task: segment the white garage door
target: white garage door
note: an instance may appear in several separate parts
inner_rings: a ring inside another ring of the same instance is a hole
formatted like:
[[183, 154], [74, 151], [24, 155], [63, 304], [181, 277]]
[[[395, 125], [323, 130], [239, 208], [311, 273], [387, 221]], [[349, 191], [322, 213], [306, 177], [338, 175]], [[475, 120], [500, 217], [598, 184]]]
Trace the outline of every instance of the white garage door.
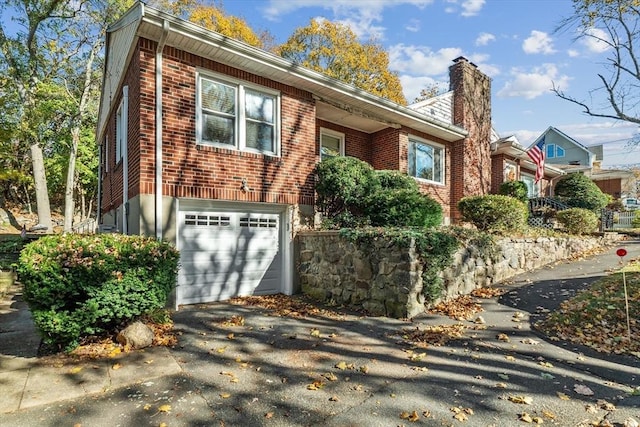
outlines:
[[180, 241], [181, 267], [178, 279], [178, 304], [185, 304], [223, 300], [236, 296], [273, 294], [283, 292], [283, 260], [280, 227], [280, 214], [271, 213], [197, 211], [185, 211], [180, 213], [179, 237]]

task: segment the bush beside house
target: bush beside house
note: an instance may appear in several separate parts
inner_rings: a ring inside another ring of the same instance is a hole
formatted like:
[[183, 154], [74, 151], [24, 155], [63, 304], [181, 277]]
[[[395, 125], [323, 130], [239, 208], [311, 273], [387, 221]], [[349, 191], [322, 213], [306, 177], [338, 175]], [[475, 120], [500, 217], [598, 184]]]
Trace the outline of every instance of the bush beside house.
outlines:
[[608, 204], [610, 200], [609, 196], [602, 192], [596, 184], [588, 177], [580, 173], [571, 173], [561, 178], [557, 183], [554, 190], [556, 198], [570, 207], [587, 209], [597, 213]]
[[526, 227], [528, 215], [528, 208], [526, 204], [514, 197], [502, 195], [488, 195], [484, 196], [474, 196], [461, 199], [458, 203], [458, 209], [460, 210], [463, 220], [472, 224], [482, 231], [496, 233], [501, 233], [521, 230]]
[[83, 236], [69, 234], [43, 237], [27, 245], [21, 252], [17, 266], [18, 277], [24, 286], [24, 297], [31, 310], [34, 321], [41, 334], [45, 345], [72, 350], [83, 338], [113, 330], [143, 315], [166, 306], [168, 298], [176, 283], [179, 256], [177, 251], [167, 243], [140, 236], [109, 234]]

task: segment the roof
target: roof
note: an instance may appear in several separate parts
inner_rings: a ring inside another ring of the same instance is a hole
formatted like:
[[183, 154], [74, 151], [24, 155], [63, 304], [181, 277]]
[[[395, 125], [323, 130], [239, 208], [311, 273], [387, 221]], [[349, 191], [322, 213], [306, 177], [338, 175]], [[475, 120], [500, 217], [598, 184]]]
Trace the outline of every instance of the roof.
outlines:
[[[514, 134], [509, 136], [502, 138], [492, 143], [492, 155], [497, 154], [504, 154], [520, 160], [521, 167], [524, 167], [529, 170], [535, 170], [537, 166], [532, 161], [527, 154], [527, 150], [519, 143], [517, 138]], [[548, 177], [554, 178], [565, 174], [565, 171], [557, 165], [551, 165], [545, 162], [544, 167], [544, 174]]]
[[137, 40], [141, 37], [166, 44], [185, 51], [276, 81], [310, 92], [316, 100], [316, 114], [319, 118], [369, 133], [390, 127], [398, 128], [405, 126], [430, 134], [446, 141], [454, 141], [464, 138], [468, 133], [465, 129], [437, 119], [369, 93], [356, 87], [298, 65], [286, 59], [157, 10], [137, 1], [107, 32], [105, 69], [98, 122], [98, 139], [102, 139], [108, 117], [114, 107], [113, 102], [123, 81], [126, 68], [136, 47]]

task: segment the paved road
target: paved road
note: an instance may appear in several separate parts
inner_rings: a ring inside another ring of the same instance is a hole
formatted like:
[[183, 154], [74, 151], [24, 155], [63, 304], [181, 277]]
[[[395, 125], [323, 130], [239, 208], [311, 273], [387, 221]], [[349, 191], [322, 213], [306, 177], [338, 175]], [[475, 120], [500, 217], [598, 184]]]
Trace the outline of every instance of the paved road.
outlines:
[[[299, 318], [275, 316], [267, 310], [221, 303], [188, 307], [175, 314], [176, 327], [181, 333], [179, 346], [171, 350], [164, 349], [126, 355], [116, 361], [129, 370], [130, 385], [110, 381], [98, 391], [90, 375], [79, 381], [68, 366], [55, 368], [41, 388], [52, 395], [48, 402], [0, 415], [0, 426], [148, 426], [319, 426], [378, 426], [421, 425], [512, 426], [527, 425], [520, 417], [539, 417], [547, 425], [570, 426], [602, 425], [605, 420], [618, 427], [631, 418], [640, 422], [640, 396], [631, 393], [640, 383], [640, 359], [625, 356], [613, 359], [576, 347], [546, 341], [529, 328], [540, 307], [551, 308], [618, 265], [614, 248], [601, 255], [524, 274], [505, 286], [510, 291], [501, 298], [482, 300], [484, 325], [464, 321], [463, 336], [439, 346], [413, 347], [405, 337], [434, 327], [438, 331], [455, 330], [457, 321], [433, 313], [411, 321], [366, 317], [351, 313], [309, 315]], [[80, 397], [66, 399], [61, 391], [80, 387], [84, 387]], [[640, 256], [640, 245], [635, 241], [626, 244], [632, 258]], [[81, 373], [94, 370], [103, 373], [104, 366], [98, 363], [85, 365]], [[232, 326], [233, 316], [241, 316], [245, 324]], [[0, 372], [0, 396], [8, 385]], [[497, 340], [497, 334], [505, 334], [510, 341]]]

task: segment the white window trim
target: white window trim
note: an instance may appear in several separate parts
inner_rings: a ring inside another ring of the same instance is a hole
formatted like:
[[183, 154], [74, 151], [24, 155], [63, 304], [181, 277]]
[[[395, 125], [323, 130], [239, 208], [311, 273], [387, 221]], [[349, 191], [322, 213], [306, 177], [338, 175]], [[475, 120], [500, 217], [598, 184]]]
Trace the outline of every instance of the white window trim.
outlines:
[[[442, 151], [441, 161], [442, 181], [436, 181], [423, 178], [417, 177], [410, 175], [415, 179], [421, 182], [429, 183], [429, 184], [445, 186], [446, 184], [446, 149], [444, 145], [419, 137], [413, 135], [409, 135], [408, 139], [408, 143], [407, 150], [411, 150], [411, 143], [415, 142], [441, 149]], [[409, 164], [407, 164], [407, 174], [409, 174]], [[407, 154], [407, 160], [409, 157], [407, 152]]]
[[326, 128], [320, 127], [320, 142], [319, 140], [320, 147], [320, 157], [322, 160], [322, 136], [325, 135], [337, 138], [339, 139], [339, 156], [345, 156], [345, 134], [337, 131]]
[[[275, 157], [280, 157], [281, 153], [281, 93], [278, 91], [237, 79], [225, 75], [203, 70], [196, 70], [196, 145], [219, 147], [227, 149], [260, 154]], [[236, 87], [236, 113], [235, 144], [233, 145], [202, 141], [202, 133], [201, 80], [202, 78]], [[245, 109], [244, 100], [245, 88], [268, 95], [273, 96], [275, 100], [274, 125], [274, 151], [265, 151], [252, 148], [246, 146], [245, 127]]]

